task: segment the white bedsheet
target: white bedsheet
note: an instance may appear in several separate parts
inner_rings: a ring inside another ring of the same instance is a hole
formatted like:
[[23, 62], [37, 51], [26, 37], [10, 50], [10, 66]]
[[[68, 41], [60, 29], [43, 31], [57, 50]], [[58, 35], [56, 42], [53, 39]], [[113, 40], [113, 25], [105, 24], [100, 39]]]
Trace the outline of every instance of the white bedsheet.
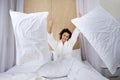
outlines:
[[[85, 80], [109, 80], [103, 76], [97, 71], [86, 61], [82, 64], [80, 65], [84, 65], [78, 69], [75, 67], [77, 66], [73, 67], [73, 68], [70, 75], [68, 75], [69, 79], [72, 80], [80, 80], [78, 79]], [[76, 72], [75, 70], [76, 68]]]
[[[82, 66], [78, 71], [77, 68], [73, 67], [74, 69], [70, 72], [72, 73], [68, 74], [68, 76], [67, 77], [63, 77], [54, 79], [46, 79], [49, 80], [110, 80], [108, 79], [103, 76], [98, 72], [86, 61], [85, 60], [83, 64], [85, 65], [82, 65]], [[76, 68], [77, 71], [75, 71]]]
[[81, 80], [79, 79], [84, 80], [109, 80], [103, 76], [99, 73], [90, 65], [89, 64], [88, 62], [84, 62], [82, 66], [81, 68], [80, 66], [80, 69], [76, 71], [75, 72], [75, 67], [72, 68], [74, 68], [72, 71], [71, 69], [70, 75], [69, 73], [67, 77], [56, 78], [50, 79], [48, 79], [43, 77], [39, 77], [37, 76], [37, 72], [28, 72], [30, 73], [24, 72], [16, 72], [18, 68], [20, 67], [16, 66], [17, 69], [15, 69], [15, 67], [11, 69], [7, 72], [3, 73], [0, 74], [0, 80], [22, 80], [20, 79], [25, 80]]
[[29, 73], [3, 73], [1, 74], [0, 75], [0, 80], [22, 80], [20, 79], [25, 80], [35, 80], [36, 76], [35, 78], [35, 74]]
[[0, 80], [22, 80], [20, 79], [25, 80], [109, 80], [103, 76], [92, 67], [87, 61], [83, 62], [80, 62], [82, 61], [78, 58], [75, 58], [75, 56], [80, 55], [79, 53], [81, 52], [77, 50], [78, 51], [73, 51], [75, 52], [73, 64], [71, 65], [72, 67], [69, 72], [67, 76], [66, 77], [52, 78], [45, 78], [38, 75], [38, 72], [41, 66], [42, 65], [37, 64], [39, 65], [28, 64], [24, 65], [17, 65], [12, 68], [6, 72], [0, 74]]
[[48, 80], [46, 78], [42, 77], [37, 77], [36, 73], [4, 73], [0, 74], [0, 80]]

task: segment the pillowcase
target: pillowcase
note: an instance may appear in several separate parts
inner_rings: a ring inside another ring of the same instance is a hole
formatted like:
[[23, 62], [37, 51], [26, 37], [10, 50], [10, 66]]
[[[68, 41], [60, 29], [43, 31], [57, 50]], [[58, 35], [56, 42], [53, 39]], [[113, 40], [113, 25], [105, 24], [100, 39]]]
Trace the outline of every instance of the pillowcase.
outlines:
[[27, 63], [36, 64], [43, 64], [50, 60], [50, 56], [49, 49], [47, 41], [47, 20], [48, 12], [40, 12], [32, 13], [28, 14], [19, 12], [11, 11], [10, 9], [10, 14], [13, 26], [15, 38], [16, 44], [16, 63], [17, 65], [24, 64], [29, 64]]
[[72, 19], [72, 23], [76, 26], [87, 39], [96, 51], [100, 57], [106, 65], [111, 73], [114, 74], [116, 71], [117, 66], [120, 64], [120, 48], [119, 50], [120, 44], [120, 24], [116, 21], [114, 17], [113, 17], [103, 8], [100, 5], [98, 6], [94, 9], [84, 16], [80, 18], [78, 18]]
[[82, 62], [81, 53], [81, 49], [80, 48], [78, 49], [74, 49], [72, 52], [72, 57], [77, 59], [78, 61]]

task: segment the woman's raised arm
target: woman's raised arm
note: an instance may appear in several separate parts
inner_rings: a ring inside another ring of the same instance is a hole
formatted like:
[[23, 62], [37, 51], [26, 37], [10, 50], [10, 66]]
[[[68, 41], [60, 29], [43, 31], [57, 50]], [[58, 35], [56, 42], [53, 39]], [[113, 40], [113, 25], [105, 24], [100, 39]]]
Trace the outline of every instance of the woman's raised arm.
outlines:
[[53, 21], [53, 19], [50, 19], [48, 22], [48, 33], [52, 33]]

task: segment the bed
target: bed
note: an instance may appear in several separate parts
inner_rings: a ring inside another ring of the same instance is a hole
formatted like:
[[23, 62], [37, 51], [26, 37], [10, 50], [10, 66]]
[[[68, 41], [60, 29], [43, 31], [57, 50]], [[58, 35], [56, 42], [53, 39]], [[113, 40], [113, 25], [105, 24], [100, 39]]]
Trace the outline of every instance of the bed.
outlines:
[[[47, 42], [47, 20], [48, 12], [40, 12], [27, 14], [13, 11], [10, 11], [10, 13], [12, 21], [15, 36], [16, 44], [16, 65], [12, 68], [6, 72], [0, 74], [0, 80], [21, 80], [19, 79], [26, 80], [81, 80], [109, 80], [103, 76], [97, 71], [86, 61], [82, 61], [80, 51], [80, 49], [76, 50], [73, 50], [72, 57], [71, 59], [73, 60], [71, 65], [69, 66], [63, 64], [59, 66], [64, 68], [59, 72], [58, 69], [52, 69], [50, 68], [48, 69], [43, 66], [51, 62], [51, 52], [49, 49]], [[95, 12], [99, 12], [99, 10], [104, 17], [104, 12], [106, 16], [106, 12], [100, 7], [98, 7], [96, 8], [85, 16], [84, 16], [81, 18], [77, 18], [72, 20], [72, 23], [76, 25], [75, 26], [79, 28], [80, 30], [90, 43], [99, 55], [103, 61], [104, 61], [111, 72], [115, 72], [115, 69], [116, 67], [119, 63], [120, 59], [116, 56], [117, 55], [115, 52], [115, 57], [117, 57], [116, 59], [113, 59], [113, 61], [110, 60], [111, 56], [110, 56], [111, 52], [106, 52], [109, 56], [110, 57], [105, 57], [103, 56], [105, 53], [103, 47], [102, 48], [101, 45], [102, 43], [102, 46], [106, 46], [102, 42], [101, 40], [98, 45], [97, 43], [99, 38], [105, 37], [107, 36], [102, 36], [100, 35], [95, 38], [94, 40], [89, 37], [94, 37], [97, 35], [93, 34], [91, 34], [93, 30], [94, 33], [98, 32], [101, 30], [99, 26], [99, 28], [96, 28], [96, 24], [95, 26], [93, 25], [94, 21], [94, 20], [92, 19], [97, 16], [97, 18], [101, 19], [99, 15]], [[112, 18], [113, 22], [117, 25], [117, 29], [118, 28], [120, 28], [119, 24], [116, 23], [116, 22], [108, 13], [106, 19], [108, 20]], [[71, 67], [69, 71], [69, 73], [65, 74], [66, 67]], [[120, 52], [118, 48], [119, 47], [115, 45], [117, 48], [117, 52]], [[114, 62], [117, 64], [113, 65], [113, 63]], [[44, 76], [39, 75], [39, 74], [43, 74]], [[95, 16], [93, 14], [93, 13], [97, 15]], [[88, 29], [88, 25], [89, 25], [90, 27]], [[104, 33], [100, 33], [103, 35], [104, 35]], [[118, 33], [114, 32], [117, 34], [119, 34], [119, 32]], [[119, 37], [116, 39], [119, 39], [120, 41]], [[108, 46], [108, 48], [112, 48], [110, 47]], [[88, 23], [89, 24], [87, 25], [86, 23]], [[91, 27], [90, 24], [91, 26], [92, 24], [92, 29]], [[43, 71], [40, 70], [43, 69]], [[104, 29], [107, 30], [109, 29]], [[69, 64], [69, 59], [68, 62]], [[90, 18], [90, 22], [89, 20]], [[64, 67], [65, 65], [65, 69]]]
[[[42, 77], [38, 75], [38, 70], [39, 72], [40, 65], [33, 65], [29, 64], [23, 65], [17, 65], [10, 69], [6, 72], [0, 74], [0, 80], [22, 80], [20, 79], [25, 80], [80, 80], [78, 79], [87, 80], [92, 80], [90, 79], [95, 80], [109, 80], [103, 76], [98, 72], [86, 61], [85, 61], [80, 65], [83, 67], [79, 67], [81, 68], [76, 70], [75, 68], [76, 66], [73, 67], [73, 70], [72, 68], [70, 72], [67, 76], [59, 77]], [[80, 55], [80, 49], [77, 49], [73, 51], [73, 57], [76, 58], [80, 63], [81, 61], [81, 57], [79, 57]], [[77, 64], [76, 62], [75, 65]]]

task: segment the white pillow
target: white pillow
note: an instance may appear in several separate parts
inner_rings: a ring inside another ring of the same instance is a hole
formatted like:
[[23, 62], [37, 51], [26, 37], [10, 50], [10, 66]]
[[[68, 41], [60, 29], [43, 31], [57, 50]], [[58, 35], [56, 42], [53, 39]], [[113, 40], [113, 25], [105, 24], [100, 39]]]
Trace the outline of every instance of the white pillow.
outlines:
[[82, 62], [81, 53], [81, 49], [74, 49], [72, 53], [72, 57], [77, 59], [78, 61]]
[[84, 16], [80, 18], [78, 18], [72, 19], [72, 23], [76, 26], [87, 39], [99, 55], [106, 65], [112, 74], [116, 72], [116, 69], [117, 67], [120, 63], [120, 48], [119, 50], [120, 44], [120, 24], [116, 21], [114, 17], [113, 17], [103, 8], [99, 5], [100, 6], [98, 6], [94, 9]]
[[27, 14], [13, 11], [10, 10], [10, 14], [13, 26], [15, 36], [16, 46], [16, 64], [18, 65], [28, 63], [36, 64], [41, 63], [41, 64], [45, 63], [50, 60], [50, 56], [47, 40], [47, 20], [48, 12], [40, 12]]

